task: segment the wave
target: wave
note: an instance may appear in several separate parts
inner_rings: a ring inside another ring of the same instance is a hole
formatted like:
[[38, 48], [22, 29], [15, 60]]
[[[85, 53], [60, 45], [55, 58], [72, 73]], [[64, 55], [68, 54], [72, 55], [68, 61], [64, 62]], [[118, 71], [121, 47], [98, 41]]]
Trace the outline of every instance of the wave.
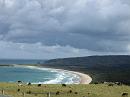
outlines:
[[15, 67], [19, 67], [31, 69], [35, 69], [40, 70], [52, 72], [56, 73], [55, 78], [51, 78], [47, 81], [39, 82], [35, 82], [31, 84], [79, 84], [80, 82], [80, 76], [71, 72], [70, 72], [66, 70], [56, 69], [50, 68], [46, 68], [42, 67], [41, 69], [41, 67], [33, 66], [20, 66], [22, 65], [18, 66], [20, 65], [15, 65]]

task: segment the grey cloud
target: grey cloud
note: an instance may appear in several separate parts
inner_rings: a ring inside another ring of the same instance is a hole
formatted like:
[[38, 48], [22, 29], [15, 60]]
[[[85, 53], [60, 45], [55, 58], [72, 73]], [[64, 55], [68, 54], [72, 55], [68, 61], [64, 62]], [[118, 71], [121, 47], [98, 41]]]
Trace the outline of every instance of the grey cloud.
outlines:
[[[18, 58], [23, 59], [45, 59], [62, 58], [69, 57], [82, 56], [97, 55], [112, 54], [110, 55], [115, 54], [122, 54], [122, 52], [118, 53], [120, 52], [97, 52], [85, 49], [81, 49], [75, 48], [71, 46], [67, 45], [68, 46], [52, 45], [53, 46], [42, 45], [42, 43], [38, 42], [40, 43], [16, 43], [4, 41], [0, 41], [0, 52], [2, 56], [0, 56], [0, 58], [5, 58], [20, 59]], [[123, 52], [123, 54], [130, 54], [130, 53], [127, 52]], [[130, 50], [130, 45], [128, 49]]]
[[86, 50], [88, 49], [80, 49], [74, 48], [68, 45], [68, 46], [53, 45], [51, 46], [43, 45], [40, 43], [32, 43], [34, 44], [26, 43], [16, 43], [4, 41], [0, 41], [0, 52], [2, 56], [0, 56], [0, 58], [13, 58], [18, 59], [16, 58], [28, 59], [32, 58], [33, 59], [46, 59], [59, 58], [70, 57], [79, 56], [83, 56], [95, 54], [102, 54], [97, 52]]
[[82, 49], [86, 49], [91, 51], [104, 52], [126, 52], [128, 48], [130, 40], [129, 38], [130, 36], [130, 28], [129, 30], [130, 22], [130, 15], [129, 11], [130, 7], [130, 1], [128, 0], [92, 0], [68, 0], [70, 1], [62, 0], [14, 0], [8, 1], [10, 0], [6, 0], [5, 4], [1, 2], [0, 5], [0, 34], [1, 38], [0, 39], [3, 41], [11, 41], [15, 43], [35, 43], [40, 42], [44, 45], [48, 45], [50, 46], [58, 44], [64, 47], [64, 46], [69, 45], [76, 48]]

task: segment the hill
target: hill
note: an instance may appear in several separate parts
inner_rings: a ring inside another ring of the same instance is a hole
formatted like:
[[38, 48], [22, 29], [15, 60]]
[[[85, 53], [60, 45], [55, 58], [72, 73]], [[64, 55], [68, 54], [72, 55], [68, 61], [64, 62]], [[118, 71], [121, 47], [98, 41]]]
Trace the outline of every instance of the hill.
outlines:
[[94, 56], [82, 57], [68, 58], [58, 59], [54, 59], [46, 61], [45, 60], [44, 66], [56, 68], [71, 70], [82, 72], [90, 75], [93, 79], [93, 83], [98, 82], [106, 82], [104, 81], [111, 82], [121, 82], [125, 84], [129, 84], [130, 86], [130, 76], [129, 78], [130, 70], [130, 56], [128, 55], [111, 55], [107, 56]]

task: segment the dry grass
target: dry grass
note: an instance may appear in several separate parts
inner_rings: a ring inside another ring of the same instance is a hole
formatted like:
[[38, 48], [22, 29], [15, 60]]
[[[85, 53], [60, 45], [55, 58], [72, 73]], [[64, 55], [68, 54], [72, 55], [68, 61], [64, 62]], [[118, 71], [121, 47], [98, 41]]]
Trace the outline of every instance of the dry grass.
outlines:
[[[24, 93], [25, 93], [25, 97], [47, 97], [47, 94], [45, 94], [49, 92], [53, 93], [51, 94], [52, 96], [50, 97], [121, 97], [122, 93], [129, 93], [130, 96], [130, 87], [128, 86], [123, 85], [121, 86], [113, 85], [115, 86], [109, 86], [105, 84], [100, 84], [94, 85], [96, 84], [84, 85], [68, 85], [65, 87], [64, 87], [61, 85], [43, 85], [39, 87], [37, 85], [33, 85], [29, 86], [25, 84], [22, 85], [24, 86], [18, 86], [18, 84], [16, 83], [0, 83], [0, 89], [1, 91], [4, 90], [6, 96], [7, 95], [11, 95], [13, 97], [24, 97], [23, 94]], [[1, 95], [2, 93], [3, 92], [0, 92]], [[58, 93], [56, 96], [56, 92]], [[38, 93], [38, 94], [34, 94], [34, 93]], [[41, 93], [42, 93], [44, 94], [39, 94]], [[28, 92], [29, 94], [26, 93]], [[130, 97], [129, 95], [128, 97]]]

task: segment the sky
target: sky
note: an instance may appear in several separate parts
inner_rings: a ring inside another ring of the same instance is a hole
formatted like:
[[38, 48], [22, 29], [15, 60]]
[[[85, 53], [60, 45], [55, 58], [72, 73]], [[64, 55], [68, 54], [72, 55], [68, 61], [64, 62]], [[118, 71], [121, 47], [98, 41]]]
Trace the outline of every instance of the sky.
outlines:
[[50, 59], [54, 58], [75, 57], [95, 55], [103, 55], [126, 54], [130, 54], [130, 0], [0, 0], [0, 58], [7, 58], [30, 59]]

